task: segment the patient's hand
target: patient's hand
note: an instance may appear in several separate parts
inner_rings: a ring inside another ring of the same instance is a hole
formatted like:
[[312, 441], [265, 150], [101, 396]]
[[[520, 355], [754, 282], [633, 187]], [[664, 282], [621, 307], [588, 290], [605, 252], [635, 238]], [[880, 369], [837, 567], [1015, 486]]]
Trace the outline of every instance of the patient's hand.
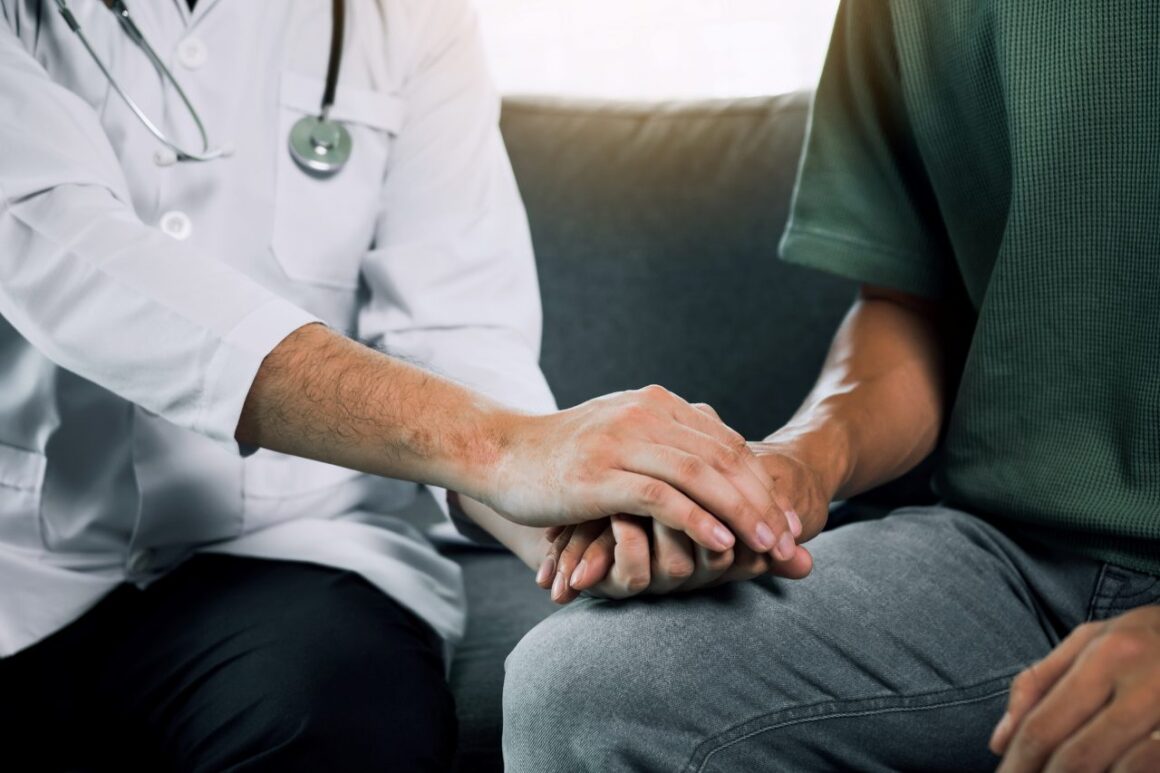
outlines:
[[561, 605], [570, 602], [582, 591], [605, 598], [625, 598], [640, 594], [662, 594], [688, 591], [729, 582], [748, 580], [768, 572], [792, 578], [804, 577], [813, 565], [809, 552], [799, 546], [790, 562], [778, 562], [769, 554], [757, 554], [739, 543], [731, 550], [716, 553], [694, 544], [687, 536], [651, 519], [619, 515], [577, 525], [550, 530], [548, 537], [554, 541], [537, 575], [537, 584], [551, 591], [552, 599]]

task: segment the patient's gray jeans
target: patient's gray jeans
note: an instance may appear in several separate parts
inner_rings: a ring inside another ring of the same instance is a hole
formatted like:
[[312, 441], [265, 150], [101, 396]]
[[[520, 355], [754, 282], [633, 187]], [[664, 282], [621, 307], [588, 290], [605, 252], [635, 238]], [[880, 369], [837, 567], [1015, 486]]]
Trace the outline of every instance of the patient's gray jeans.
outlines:
[[1160, 601], [1157, 578], [1015, 542], [978, 518], [942, 507], [901, 510], [882, 520], [849, 525], [821, 535], [809, 544], [817, 562], [813, 575], [800, 582], [761, 580], [697, 594], [619, 603], [585, 599], [545, 620], [523, 640], [506, 662], [504, 750], [509, 770], [523, 772], [834, 770], [881, 771], [988, 770], [997, 764], [985, 743], [1004, 709], [1010, 679], [1047, 652], [1084, 619], [1103, 619], [1139, 605]]

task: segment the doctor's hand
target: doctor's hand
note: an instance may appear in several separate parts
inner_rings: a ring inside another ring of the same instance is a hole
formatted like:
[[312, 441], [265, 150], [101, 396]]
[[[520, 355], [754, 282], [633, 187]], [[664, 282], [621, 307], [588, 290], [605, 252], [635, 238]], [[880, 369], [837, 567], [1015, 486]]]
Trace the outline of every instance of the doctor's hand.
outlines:
[[794, 542], [786, 516], [770, 494], [769, 478], [741, 436], [722, 423], [710, 410], [692, 405], [658, 386], [598, 398], [567, 410], [547, 415], [510, 417], [500, 433], [502, 450], [479, 484], [479, 494], [466, 490], [515, 523], [533, 526], [571, 525], [624, 513], [652, 518], [711, 551], [731, 550], [738, 540], [755, 552], [792, 556]]
[[583, 592], [599, 597], [620, 599], [642, 594], [655, 595], [690, 591], [731, 582], [744, 581], [769, 573], [798, 578], [809, 572], [809, 553], [799, 546], [790, 562], [778, 562], [769, 553], [757, 553], [742, 544], [726, 551], [711, 551], [692, 543], [686, 536], [650, 519], [617, 515], [610, 518], [569, 527], [549, 529], [548, 536], [553, 542], [535, 579], [542, 588], [549, 589], [554, 602], [566, 604]]
[[1080, 625], [1045, 658], [1022, 672], [1012, 683], [1008, 708], [990, 741], [992, 751], [1003, 756], [1000, 773], [1031, 771], [1107, 771], [1129, 773], [1160, 770], [1160, 605], [1136, 609], [1106, 621]]

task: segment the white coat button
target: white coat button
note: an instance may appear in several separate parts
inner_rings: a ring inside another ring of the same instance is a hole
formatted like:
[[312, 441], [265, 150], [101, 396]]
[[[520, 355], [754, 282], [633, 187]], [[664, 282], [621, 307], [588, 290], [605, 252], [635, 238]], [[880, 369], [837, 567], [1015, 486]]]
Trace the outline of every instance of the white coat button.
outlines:
[[192, 224], [189, 218], [185, 213], [178, 211], [168, 211], [161, 216], [159, 223], [162, 231], [177, 240], [184, 240], [188, 238], [192, 231]]
[[206, 45], [200, 38], [190, 37], [180, 41], [177, 50], [178, 59], [183, 66], [191, 70], [197, 69], [204, 65], [208, 58], [208, 49]]
[[127, 567], [131, 573], [138, 574], [146, 572], [151, 568], [153, 561], [152, 551], [145, 549], [135, 551], [130, 555]]
[[164, 167], [171, 166], [177, 163], [177, 155], [171, 148], [160, 148], [155, 151], [154, 156], [154, 161], [157, 166]]

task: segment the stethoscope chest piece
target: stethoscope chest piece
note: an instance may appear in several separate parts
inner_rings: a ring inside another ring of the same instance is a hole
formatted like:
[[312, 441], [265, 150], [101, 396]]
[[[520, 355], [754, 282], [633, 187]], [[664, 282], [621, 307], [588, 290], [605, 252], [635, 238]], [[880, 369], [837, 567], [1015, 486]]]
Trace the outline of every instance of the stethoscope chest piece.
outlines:
[[294, 160], [304, 171], [315, 176], [328, 177], [340, 171], [349, 159], [352, 151], [352, 139], [347, 129], [340, 124], [322, 117], [312, 115], [301, 118], [293, 125], [289, 137], [289, 151]]

